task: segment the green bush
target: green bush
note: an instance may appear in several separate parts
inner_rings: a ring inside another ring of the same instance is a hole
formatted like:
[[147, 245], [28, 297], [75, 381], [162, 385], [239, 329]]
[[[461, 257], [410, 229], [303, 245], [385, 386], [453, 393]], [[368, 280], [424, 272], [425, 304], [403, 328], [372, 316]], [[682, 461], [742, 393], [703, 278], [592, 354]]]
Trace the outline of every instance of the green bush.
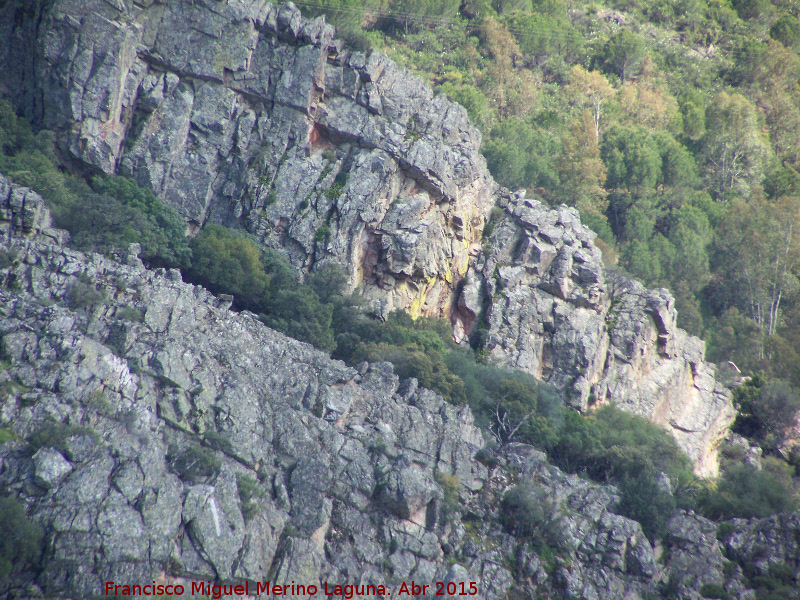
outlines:
[[81, 281], [74, 281], [67, 289], [65, 298], [68, 306], [74, 310], [85, 310], [90, 312], [105, 301], [106, 297], [105, 290], [97, 288], [93, 285], [88, 284]]
[[192, 267], [185, 272], [187, 280], [205, 287], [215, 293], [226, 293], [234, 295], [234, 304], [237, 308], [260, 312], [268, 295], [270, 280], [261, 261], [260, 251], [256, 243], [243, 235], [218, 225], [208, 224], [190, 243], [192, 254]]
[[143, 316], [141, 312], [136, 308], [132, 306], [125, 306], [116, 311], [115, 316], [119, 319], [126, 321], [135, 322], [139, 323], [143, 321]]
[[770, 37], [780, 42], [785, 46], [789, 48], [797, 48], [800, 43], [800, 21], [797, 16], [783, 15], [772, 26], [769, 31]]
[[107, 253], [125, 251], [128, 244], [136, 242], [142, 245], [141, 257], [148, 265], [162, 267], [187, 267], [190, 253], [185, 236], [185, 223], [175, 210], [163, 206], [151, 191], [139, 188], [135, 183], [118, 176], [94, 177], [91, 186], [79, 178], [67, 174], [60, 169], [54, 151], [54, 135], [46, 130], [34, 135], [27, 121], [16, 116], [10, 104], [0, 99], [0, 172], [18, 184], [30, 187], [41, 195], [52, 212], [56, 226], [66, 229], [71, 233], [73, 245], [81, 251]]
[[237, 473], [236, 477], [241, 509], [245, 521], [250, 521], [258, 513], [259, 509], [258, 500], [262, 499], [266, 497], [261, 485], [257, 479], [243, 474]]
[[726, 591], [722, 585], [706, 583], [699, 590], [701, 595], [705, 598], [724, 600], [730, 600], [730, 595]]
[[[554, 441], [547, 449], [552, 461], [566, 471], [584, 473], [596, 481], [614, 483], [620, 488], [622, 495], [619, 507], [620, 513], [639, 521], [650, 539], [661, 536], [667, 522], [678, 505], [693, 506], [694, 500], [689, 491], [694, 478], [689, 460], [666, 431], [643, 418], [622, 411], [612, 406], [605, 406], [585, 418], [571, 411], [565, 414], [563, 424]], [[658, 473], [666, 473], [676, 491], [674, 495], [661, 486]]]
[[98, 438], [96, 432], [89, 427], [48, 420], [34, 430], [34, 431], [27, 439], [28, 453], [35, 454], [40, 448], [49, 447], [54, 448], [64, 455], [69, 459], [73, 458], [69, 448], [69, 441], [71, 437], [78, 436], [91, 436], [96, 442]]
[[198, 443], [193, 443], [183, 450], [171, 449], [168, 459], [171, 469], [183, 479], [193, 483], [203, 483], [217, 475], [221, 468], [221, 461], [211, 449], [203, 447]]
[[557, 519], [552, 516], [553, 506], [553, 500], [546, 490], [531, 483], [522, 483], [509, 488], [503, 496], [500, 506], [500, 520], [507, 532], [515, 536], [529, 538], [539, 547], [548, 547], [558, 549], [564, 548], [564, 536]]
[[800, 396], [792, 388], [788, 382], [780, 380], [767, 381], [762, 377], [756, 376], [734, 390], [734, 400], [738, 413], [733, 429], [740, 434], [757, 439], [770, 450], [767, 440], [773, 440], [778, 438], [785, 427], [789, 424], [800, 407]]
[[742, 464], [734, 464], [725, 469], [715, 488], [705, 490], [699, 500], [699, 509], [709, 518], [717, 520], [725, 520], [733, 518], [759, 518], [778, 513], [794, 511], [798, 508], [798, 499], [795, 493], [792, 478], [793, 468], [778, 459], [769, 457], [762, 460], [762, 469], [758, 470], [750, 465]]
[[42, 528], [28, 519], [23, 505], [13, 498], [5, 497], [0, 499], [0, 591], [3, 591], [3, 583], [9, 581], [13, 575], [31, 574], [37, 573], [44, 535]]

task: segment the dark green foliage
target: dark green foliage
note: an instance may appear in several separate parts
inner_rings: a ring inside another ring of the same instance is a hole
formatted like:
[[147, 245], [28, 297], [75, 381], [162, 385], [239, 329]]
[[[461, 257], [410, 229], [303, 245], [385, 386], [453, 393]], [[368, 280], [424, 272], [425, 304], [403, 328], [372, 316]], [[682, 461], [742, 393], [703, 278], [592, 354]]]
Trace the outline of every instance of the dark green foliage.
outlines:
[[185, 237], [185, 226], [182, 218], [172, 209], [164, 206], [150, 191], [139, 188], [133, 182], [114, 176], [94, 178], [91, 187], [78, 178], [63, 174], [56, 163], [52, 133], [43, 130], [34, 136], [27, 122], [17, 117], [8, 103], [0, 99], [0, 172], [18, 184], [30, 187], [41, 195], [53, 213], [55, 224], [71, 232], [74, 246], [81, 250], [108, 253], [125, 249], [129, 243], [139, 242], [142, 247], [141, 257], [149, 265], [163, 267], [187, 267], [190, 254]]
[[723, 586], [718, 584], [712, 584], [709, 583], [702, 585], [699, 591], [703, 598], [726, 600], [730, 600], [730, 595], [725, 590]]
[[625, 28], [609, 38], [597, 58], [604, 70], [619, 76], [623, 83], [630, 78], [636, 75], [640, 66], [646, 55], [646, 49], [643, 39]]
[[614, 126], [604, 136], [601, 148], [601, 156], [607, 170], [607, 185], [611, 188], [620, 188], [630, 191], [636, 191], [654, 189], [657, 182], [662, 178], [662, 162], [657, 141], [642, 128]]
[[187, 280], [202, 285], [213, 292], [233, 294], [235, 306], [256, 312], [262, 307], [269, 288], [270, 280], [264, 269], [260, 256], [260, 251], [256, 243], [243, 235], [218, 225], [209, 224], [190, 243], [192, 254], [192, 267], [186, 271]]
[[221, 467], [221, 461], [212, 449], [206, 448], [197, 443], [193, 443], [182, 450], [172, 449], [167, 457], [171, 470], [185, 480], [192, 483], [204, 483], [218, 474]]
[[580, 62], [584, 53], [584, 41], [582, 36], [570, 23], [566, 16], [566, 10], [561, 14], [546, 14], [536, 13], [532, 14], [514, 13], [503, 19], [503, 23], [513, 32], [526, 61], [531, 67], [546, 68], [551, 71], [556, 72], [565, 65]]
[[452, 346], [450, 325], [445, 321], [422, 317], [415, 320], [406, 313], [395, 311], [384, 323], [366, 318], [355, 319], [341, 325], [337, 332], [337, 339], [342, 341], [335, 355], [355, 365], [364, 360], [375, 361], [385, 360], [394, 363], [396, 372], [402, 377], [416, 377], [421, 385], [435, 390], [452, 402], [462, 405], [466, 400], [463, 382], [449, 370], [446, 361], [449, 350]]
[[[184, 268], [189, 266], [191, 253], [185, 234], [186, 226], [183, 218], [172, 207], [165, 207], [150, 190], [138, 187], [133, 181], [117, 176], [111, 176], [102, 178], [95, 178], [92, 182], [93, 189], [104, 197], [106, 208], [113, 207], [117, 202], [125, 207], [134, 209], [135, 213], [131, 213], [137, 221], [142, 218], [138, 215], [145, 215], [147, 219], [138, 224], [129, 224], [137, 231], [132, 240], [139, 243], [143, 246], [140, 256], [145, 263], [154, 267], [179, 267]], [[117, 201], [109, 203], [109, 199]]]
[[52, 420], [48, 420], [37, 428], [34, 431], [27, 439], [28, 453], [33, 454], [41, 448], [48, 447], [56, 449], [69, 459], [73, 459], [72, 453], [70, 452], [69, 445], [70, 438], [77, 436], [89, 436], [96, 440], [98, 435], [91, 428], [79, 425], [64, 423]]
[[771, 4], [769, 0], [732, 0], [731, 4], [738, 14], [741, 19], [760, 19], [766, 17], [771, 9]]
[[501, 208], [496, 206], [492, 208], [489, 218], [486, 223], [483, 230], [482, 235], [485, 238], [489, 238], [492, 234], [496, 225], [506, 212]]
[[116, 318], [126, 321], [135, 322], [143, 322], [143, 315], [139, 310], [132, 306], [126, 306], [118, 310], [117, 310], [115, 314]]
[[787, 381], [779, 380], [773, 380], [766, 383], [761, 376], [755, 376], [734, 390], [734, 400], [738, 413], [733, 429], [742, 435], [759, 440], [769, 450], [776, 439], [792, 420], [795, 414], [800, 408], [800, 397]]
[[[348, 174], [344, 171], [340, 171], [335, 178], [333, 183], [325, 192], [328, 199], [335, 200], [340, 197], [347, 183]], [[303, 210], [306, 207], [302, 207]]]
[[784, 46], [795, 49], [800, 45], [800, 21], [797, 16], [784, 15], [777, 20], [770, 29], [769, 33], [771, 37], [777, 41], [781, 42]]
[[294, 289], [279, 289], [270, 298], [268, 305], [269, 313], [262, 315], [262, 320], [269, 326], [297, 339], [310, 343], [317, 347], [330, 352], [336, 348], [334, 333], [332, 329], [332, 316], [333, 306], [321, 303], [314, 290], [307, 286], [301, 286]]
[[483, 150], [487, 160], [487, 164], [492, 172], [497, 173], [498, 179], [502, 184], [514, 189], [534, 187], [556, 188], [559, 184], [559, 177], [555, 164], [561, 154], [559, 141], [546, 133], [518, 119], [507, 119], [492, 131], [491, 139], [484, 146]]
[[553, 500], [546, 491], [532, 483], [525, 482], [514, 486], [503, 495], [500, 507], [500, 520], [506, 530], [513, 535], [531, 539], [539, 549], [549, 548], [558, 550], [564, 547], [564, 536], [560, 529], [558, 521], [553, 516]]
[[733, 464], [726, 469], [717, 484], [717, 490], [705, 490], [700, 498], [699, 504], [703, 513], [710, 518], [718, 520], [736, 518], [764, 517], [774, 514], [798, 509], [797, 497], [794, 492], [792, 482], [792, 467], [777, 459], [767, 458], [762, 460], [762, 469], [758, 470], [747, 464]]
[[772, 198], [777, 198], [783, 196], [795, 196], [800, 195], [800, 174], [795, 169], [788, 167], [782, 167], [772, 171], [766, 175], [763, 185], [765, 194]]
[[237, 472], [236, 478], [241, 510], [245, 521], [249, 521], [259, 513], [259, 500], [266, 498], [266, 494], [258, 480], [252, 477]]
[[631, 415], [608, 405], [585, 418], [571, 411], [565, 414], [564, 423], [555, 441], [547, 448], [552, 461], [567, 472], [582, 472], [595, 480], [612, 482], [618, 485], [622, 494], [619, 510], [623, 514], [639, 521], [648, 537], [660, 536], [677, 503], [689, 502], [690, 498], [682, 498], [680, 494], [672, 495], [659, 484], [659, 473], [667, 474], [676, 490], [683, 490], [693, 477], [689, 460], [678, 448], [673, 438], [664, 430], [643, 418]]
[[67, 289], [65, 299], [68, 306], [74, 310], [85, 310], [90, 312], [105, 301], [106, 295], [104, 289], [98, 289], [93, 285], [79, 281], [74, 281]]
[[9, 250], [0, 250], [0, 269], [5, 269], [13, 265], [18, 255], [13, 251]]
[[28, 519], [23, 505], [13, 498], [3, 497], [0, 501], [0, 592], [5, 587], [4, 583], [9, 581], [13, 578], [26, 573], [33, 574], [37, 571], [41, 552], [44, 535], [42, 528]]

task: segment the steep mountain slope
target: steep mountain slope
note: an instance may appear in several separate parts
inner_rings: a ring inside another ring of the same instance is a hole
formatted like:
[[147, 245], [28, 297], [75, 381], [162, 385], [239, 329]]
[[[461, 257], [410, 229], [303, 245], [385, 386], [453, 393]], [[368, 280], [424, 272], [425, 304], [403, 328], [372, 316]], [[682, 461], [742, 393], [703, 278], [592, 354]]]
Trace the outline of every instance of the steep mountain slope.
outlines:
[[[267, 329], [252, 314], [230, 312], [229, 303], [181, 280], [179, 271], [144, 270], [135, 245], [118, 261], [65, 248], [65, 233], [49, 228], [48, 214], [39, 196], [0, 177], [0, 336], [5, 359], [0, 374], [1, 407], [0, 487], [24, 508], [19, 518], [46, 532], [40, 550], [0, 585], [2, 597], [38, 599], [103, 596], [108, 580], [117, 584], [178, 583], [190, 591], [191, 582], [270, 582], [274, 584], [387, 586], [385, 596], [401, 597], [402, 581], [430, 584], [426, 597], [434, 594], [433, 582], [476, 583], [476, 598], [498, 599], [512, 595], [581, 598], [659, 597], [665, 586], [694, 599], [703, 585], [727, 583], [728, 589], [747, 592], [742, 567], [767, 575], [773, 563], [796, 564], [800, 557], [795, 538], [800, 527], [796, 517], [734, 522], [728, 545], [737, 567], [727, 577], [714, 522], [681, 512], [670, 521], [664, 542], [671, 550], [660, 559], [638, 523], [617, 514], [618, 490], [562, 473], [533, 448], [515, 443], [475, 460], [484, 442], [468, 408], [453, 407], [412, 380], [399, 381], [388, 362], [349, 368], [309, 346]], [[500, 500], [509, 489], [518, 490], [519, 513]], [[774, 540], [767, 555], [761, 539]]]
[[[496, 187], [479, 152], [480, 136], [461, 109], [379, 54], [348, 51], [322, 17], [308, 22], [291, 3], [278, 7], [262, 1], [113, 2], [60, 0], [50, 5], [6, 6], [2, 81], [22, 111], [56, 133], [60, 149], [80, 169], [130, 175], [180, 211], [194, 230], [210, 221], [244, 228], [286, 255], [299, 270], [311, 270], [331, 261], [346, 267], [352, 287], [360, 286], [381, 316], [395, 309], [452, 319], [456, 339], [464, 340], [479, 327], [487, 328], [487, 351], [501, 364], [522, 368], [562, 389], [579, 409], [605, 400], [650, 418], [670, 429], [703, 476], [716, 473], [716, 446], [734, 416], [729, 392], [714, 381], [714, 368], [703, 361], [703, 343], [676, 328], [674, 302], [666, 291], [648, 291], [623, 277], [606, 273], [590, 233], [571, 209], [552, 210]], [[506, 212], [484, 252], [481, 232], [495, 203]], [[21, 57], [22, 44], [34, 50]]]

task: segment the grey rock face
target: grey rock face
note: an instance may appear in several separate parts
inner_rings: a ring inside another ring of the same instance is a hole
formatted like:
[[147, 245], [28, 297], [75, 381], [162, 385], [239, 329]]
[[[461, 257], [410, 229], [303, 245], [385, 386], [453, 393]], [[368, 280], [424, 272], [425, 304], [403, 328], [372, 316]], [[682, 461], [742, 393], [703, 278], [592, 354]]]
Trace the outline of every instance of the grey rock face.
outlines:
[[[649, 290], [604, 270], [592, 235], [569, 208], [552, 210], [497, 189], [479, 153], [480, 136], [461, 107], [433, 93], [429, 87], [381, 54], [350, 52], [321, 17], [308, 22], [291, 2], [279, 7], [262, 0], [226, 1], [125, 2], [59, 0], [28, 13], [7, 13], [6, 36], [0, 36], [0, 56], [16, 56], [18, 41], [33, 49], [34, 60], [7, 61], [0, 69], [4, 80], [19, 82], [16, 100], [21, 109], [55, 132], [64, 155], [90, 169], [133, 177], [183, 214], [193, 231], [209, 221], [244, 228], [285, 255], [302, 272], [333, 262], [346, 268], [352, 289], [360, 285], [376, 313], [385, 317], [392, 309], [450, 318], [461, 341], [476, 327], [487, 326], [491, 355], [502, 364], [524, 369], [567, 392], [578, 409], [607, 400], [670, 428], [701, 474], [716, 473], [716, 445], [734, 415], [727, 391], [715, 381], [713, 368], [704, 362], [702, 343], [675, 327], [674, 301], [664, 290]], [[497, 202], [508, 213], [494, 232], [491, 251], [481, 254], [481, 233], [490, 209]], [[25, 208], [14, 227], [32, 227], [38, 210]]]
[[[487, 469], [471, 458], [484, 442], [467, 409], [448, 406], [441, 398], [412, 384], [401, 391], [389, 364], [372, 365], [362, 375], [312, 348], [267, 329], [252, 315], [231, 313], [207, 292], [170, 275], [75, 252], [41, 237], [15, 237], [0, 249], [14, 251], [18, 260], [2, 271], [3, 280], [22, 283], [0, 287], [0, 337], [12, 365], [1, 377], [19, 382], [4, 402], [0, 420], [23, 440], [46, 428], [65, 454], [46, 446], [27, 458], [23, 441], [0, 447], [0, 482], [27, 505], [29, 515], [52, 532], [41, 582], [50, 597], [101, 595], [103, 580], [147, 580], [164, 575], [231, 581], [264, 581], [274, 571], [276, 581], [364, 580], [393, 584], [405, 567], [387, 568], [390, 545], [410, 571], [433, 579], [447, 574], [438, 532], [445, 526], [438, 507], [443, 492], [433, 473], [459, 474], [465, 494], [482, 487]], [[69, 309], [62, 299], [79, 274], [106, 291], [107, 303], [91, 311]], [[143, 322], [122, 322], [115, 315], [123, 306], [135, 306], [144, 316]], [[328, 546], [356, 538], [342, 552], [330, 552]], [[119, 327], [128, 331], [120, 344]]]
[[[510, 594], [609, 600], [627, 597], [654, 597], [677, 576], [684, 597], [697, 598], [702, 584], [721, 582], [741, 599], [752, 595], [743, 568], [768, 574], [772, 564], [798, 565], [797, 514], [733, 523], [723, 550], [736, 565], [730, 578], [711, 521], [680, 513], [669, 524], [667, 559], [659, 558], [638, 523], [615, 513], [619, 498], [616, 488], [594, 484], [549, 465], [543, 453], [519, 443], [495, 451], [491, 471], [474, 457], [484, 443], [468, 408], [451, 406], [412, 379], [401, 383], [387, 362], [351, 369], [310, 347], [268, 329], [249, 313], [235, 314], [205, 290], [184, 283], [174, 272], [144, 270], [132, 245], [126, 264], [66, 249], [46, 230], [3, 238], [0, 249], [17, 257], [0, 271], [0, 342], [8, 364], [0, 374], [5, 396], [0, 411], [0, 427], [13, 430], [18, 440], [0, 444], [0, 486], [25, 506], [26, 514], [48, 533], [36, 582], [1, 582], [0, 593], [61, 599], [102, 595], [104, 581], [203, 581], [319, 584], [323, 582], [382, 585], [396, 593], [402, 581], [475, 583], [479, 599], [501, 600]], [[500, 499], [519, 482], [542, 492], [541, 534], [534, 539], [515, 537], [501, 521]], [[94, 309], [71, 309], [63, 300], [79, 276], [95, 282], [107, 299]], [[144, 315], [143, 322], [125, 322], [116, 315], [127, 305]], [[557, 550], [546, 551], [534, 541], [543, 537]], [[449, 476], [447, 490], [440, 485], [441, 475]], [[34, 440], [48, 440], [39, 448], [30, 448]]]
[[483, 326], [490, 355], [501, 364], [523, 369], [563, 390], [580, 411], [607, 402], [650, 419], [670, 430], [681, 448], [690, 456], [699, 475], [717, 474], [716, 449], [735, 415], [728, 390], [715, 380], [714, 367], [704, 361], [704, 343], [677, 328], [674, 300], [666, 290], [647, 290], [640, 284], [603, 267], [599, 249], [593, 244], [594, 234], [580, 223], [576, 210], [563, 207], [555, 211], [521, 194], [500, 198], [503, 213], [489, 238], [485, 254], [479, 257], [466, 277], [459, 301], [457, 318], [462, 334]]
[[[36, 60], [0, 66], [3, 78], [22, 82], [18, 105], [56, 133], [63, 153], [93, 170], [130, 176], [181, 212], [194, 228], [211, 221], [249, 229], [266, 244], [285, 253], [296, 267], [305, 271], [331, 261], [348, 268], [351, 286], [366, 283], [381, 314], [400, 307], [416, 314], [443, 314], [478, 242], [495, 188], [479, 152], [481, 138], [462, 107], [434, 94], [428, 86], [378, 53], [367, 55], [348, 51], [322, 17], [308, 22], [291, 2], [279, 7], [261, 0], [221, 2], [108, 2], [104, 0], [59, 0], [44, 10], [37, 27], [14, 26], [0, 44], [0, 55], [15, 53], [7, 44], [22, 38], [34, 49]], [[8, 16], [11, 22], [27, 23], [28, 13]]]
[[35, 479], [36, 483], [46, 488], [57, 486], [60, 481], [72, 471], [72, 467], [66, 459], [56, 450], [52, 448], [42, 448], [34, 454], [33, 459], [35, 470]]

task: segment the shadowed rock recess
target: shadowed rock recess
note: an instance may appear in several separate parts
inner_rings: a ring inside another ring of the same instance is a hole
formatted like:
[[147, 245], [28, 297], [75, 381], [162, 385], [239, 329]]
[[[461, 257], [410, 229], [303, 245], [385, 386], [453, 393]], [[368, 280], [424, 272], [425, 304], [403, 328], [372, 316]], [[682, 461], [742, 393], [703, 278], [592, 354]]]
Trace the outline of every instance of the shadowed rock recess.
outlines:
[[[468, 407], [454, 407], [412, 379], [399, 381], [389, 363], [365, 364], [354, 370], [315, 349], [265, 327], [252, 313], [237, 312], [202, 288], [182, 282], [179, 271], [146, 270], [138, 257], [138, 244], [116, 259], [80, 253], [65, 246], [66, 233], [49, 228], [49, 216], [39, 196], [0, 177], [0, 337], [4, 354], [0, 380], [0, 489], [24, 506], [29, 520], [46, 532], [38, 571], [25, 570], [0, 583], [0, 597], [32, 599], [105, 597], [105, 581], [129, 584], [215, 582], [321, 585], [385, 585], [386, 597], [403, 598], [401, 582], [430, 583], [426, 597], [434, 598], [435, 582], [477, 583], [476, 598], [539, 597], [606, 599], [658, 597], [667, 581], [684, 581], [676, 588], [694, 600], [701, 585], [725, 582], [722, 553], [711, 521], [681, 512], [670, 521], [665, 539], [671, 549], [660, 558], [638, 522], [617, 514], [619, 491], [559, 471], [532, 447], [514, 443], [476, 460], [484, 442]], [[800, 560], [800, 524], [795, 516], [736, 522], [727, 549], [742, 563], [769, 573], [771, 562]], [[524, 526], [503, 520], [499, 500], [513, 484], [523, 484], [535, 500], [530, 514], [521, 514]], [[773, 540], [781, 554], [774, 559], [764, 556], [763, 539]], [[745, 591], [742, 569], [726, 585]]]
[[[278, 6], [259, 0], [154, 0], [58, 0], [0, 11], [2, 81], [20, 109], [42, 126], [55, 131], [61, 151], [83, 169], [130, 176], [184, 214], [193, 231], [209, 221], [244, 228], [288, 257], [296, 268], [307, 271], [332, 261], [347, 269], [352, 289], [359, 285], [379, 315], [396, 308], [451, 319], [457, 340], [464, 340], [477, 327], [487, 328], [487, 349], [498, 364], [521, 368], [557, 386], [578, 409], [609, 401], [667, 427], [703, 476], [717, 472], [716, 447], [734, 415], [729, 392], [715, 381], [714, 366], [705, 363], [703, 342], [677, 328], [673, 298], [664, 290], [652, 290], [604, 269], [593, 236], [571, 208], [553, 210], [497, 187], [479, 153], [481, 138], [463, 110], [376, 51], [367, 55], [347, 49], [322, 17], [306, 21], [292, 3]], [[494, 204], [505, 211], [486, 248], [481, 248], [481, 233]]]

